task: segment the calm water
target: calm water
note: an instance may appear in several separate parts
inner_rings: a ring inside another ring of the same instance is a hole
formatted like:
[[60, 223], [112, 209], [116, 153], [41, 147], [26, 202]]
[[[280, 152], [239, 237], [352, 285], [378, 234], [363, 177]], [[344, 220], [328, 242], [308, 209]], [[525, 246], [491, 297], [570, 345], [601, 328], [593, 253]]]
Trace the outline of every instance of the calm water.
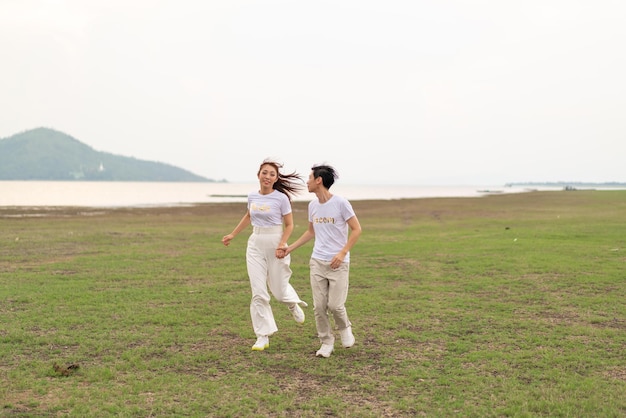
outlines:
[[[258, 183], [169, 183], [147, 182], [58, 182], [20, 181], [0, 181], [0, 206], [77, 206], [100, 207], [139, 206], [162, 206], [218, 202], [245, 202], [247, 193], [258, 188]], [[344, 196], [351, 200], [358, 200], [442, 197], [476, 197], [489, 194], [485, 191], [500, 193], [516, 193], [528, 190], [520, 187], [486, 186], [431, 186], [345, 185], [337, 183], [332, 188], [333, 193]], [[314, 196], [306, 191], [294, 200], [301, 201], [310, 201]]]

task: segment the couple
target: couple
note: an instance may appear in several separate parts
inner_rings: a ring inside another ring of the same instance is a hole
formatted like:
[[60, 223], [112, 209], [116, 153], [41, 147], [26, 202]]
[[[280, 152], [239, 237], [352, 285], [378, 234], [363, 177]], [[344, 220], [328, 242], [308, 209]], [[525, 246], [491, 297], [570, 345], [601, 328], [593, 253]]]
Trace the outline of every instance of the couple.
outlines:
[[291, 199], [303, 186], [295, 182], [302, 179], [297, 173], [285, 174], [280, 173], [281, 164], [267, 159], [261, 163], [257, 176], [260, 184], [260, 191], [249, 193], [247, 211], [233, 231], [221, 239], [227, 247], [233, 238], [249, 225], [253, 225], [253, 232], [248, 240], [246, 255], [247, 266], [252, 292], [250, 309], [253, 327], [257, 340], [251, 350], [261, 351], [269, 347], [269, 337], [278, 330], [270, 304], [268, 288], [277, 300], [288, 306], [296, 322], [302, 323], [306, 320], [301, 305], [306, 306], [289, 282], [291, 274], [289, 253], [314, 238], [314, 246], [310, 261], [310, 279], [312, 290], [317, 331], [322, 345], [315, 356], [329, 358], [334, 349], [334, 337], [330, 315], [332, 315], [340, 333], [342, 345], [347, 348], [352, 347], [355, 341], [345, 307], [349, 284], [349, 272], [350, 250], [361, 235], [361, 226], [349, 201], [342, 197], [331, 194], [329, 190], [338, 176], [335, 169], [328, 165], [313, 166], [307, 181], [308, 192], [315, 193], [317, 198], [308, 204], [308, 229], [291, 245], [286, 244], [294, 228]]

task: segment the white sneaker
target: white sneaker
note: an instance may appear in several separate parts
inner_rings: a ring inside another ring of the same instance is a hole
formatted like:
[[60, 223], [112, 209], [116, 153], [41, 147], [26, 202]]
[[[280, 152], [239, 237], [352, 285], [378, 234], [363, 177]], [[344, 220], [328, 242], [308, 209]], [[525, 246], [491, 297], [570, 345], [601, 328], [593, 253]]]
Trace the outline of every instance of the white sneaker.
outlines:
[[354, 337], [350, 326], [342, 330], [340, 330], [341, 341], [344, 348], [349, 348], [353, 346], [355, 342], [355, 337]]
[[326, 358], [330, 357], [331, 353], [332, 353], [334, 348], [333, 345], [326, 344], [322, 344], [321, 348], [316, 352], [316, 356], [318, 357], [322, 357]]
[[257, 339], [256, 343], [252, 346], [252, 350], [255, 351], [262, 351], [265, 349], [269, 348], [269, 340], [268, 336], [259, 336]]
[[298, 304], [294, 304], [289, 307], [289, 309], [292, 314], [295, 321], [299, 324], [301, 324], [305, 322], [305, 315], [303, 311]]

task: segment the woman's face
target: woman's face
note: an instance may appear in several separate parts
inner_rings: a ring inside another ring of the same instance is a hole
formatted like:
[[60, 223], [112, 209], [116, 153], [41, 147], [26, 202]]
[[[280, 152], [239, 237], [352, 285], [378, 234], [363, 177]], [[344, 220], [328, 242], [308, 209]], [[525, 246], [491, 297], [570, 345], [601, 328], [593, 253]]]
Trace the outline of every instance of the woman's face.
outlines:
[[265, 164], [261, 166], [259, 171], [258, 176], [259, 181], [262, 188], [273, 188], [274, 183], [278, 180], [278, 173], [276, 169], [273, 165], [269, 164]]

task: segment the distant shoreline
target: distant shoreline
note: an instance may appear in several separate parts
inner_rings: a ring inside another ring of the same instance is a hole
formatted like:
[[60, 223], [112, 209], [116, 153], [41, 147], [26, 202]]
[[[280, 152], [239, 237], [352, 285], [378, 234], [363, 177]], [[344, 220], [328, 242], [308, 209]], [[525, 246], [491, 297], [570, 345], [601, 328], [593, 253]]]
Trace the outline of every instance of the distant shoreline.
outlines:
[[[8, 182], [0, 181], [0, 206], [62, 206], [107, 207], [164, 206], [186, 205], [197, 203], [236, 202], [246, 204], [248, 193], [258, 187], [258, 183], [225, 183], [133, 182]], [[479, 197], [487, 195], [534, 192], [549, 188], [543, 187], [510, 187], [479, 185], [481, 186], [398, 186], [388, 185], [382, 186], [362, 185], [358, 186], [339, 184], [333, 187], [334, 192], [352, 201], [363, 200], [392, 200], [418, 198]], [[309, 201], [314, 197], [307, 193], [301, 193], [294, 197], [293, 201]], [[550, 187], [550, 191], [573, 190], [562, 187]], [[575, 187], [576, 191], [593, 187]], [[614, 191], [617, 187], [603, 187]]]
[[[10, 218], [33, 218], [101, 216], [118, 213], [125, 214], [165, 214], [172, 215], [180, 213], [188, 214], [193, 213], [205, 214], [209, 212], [229, 213], [245, 211], [245, 203], [239, 202], [219, 201], [221, 202], [199, 202], [164, 204], [120, 205], [122, 206], [46, 205], [0, 206], [0, 220]], [[386, 207], [391, 211], [403, 206], [415, 204], [420, 201], [419, 205], [428, 205], [432, 202], [445, 200], [445, 202], [453, 207], [470, 199], [484, 199], [483, 196], [466, 197], [460, 196], [430, 196], [393, 199], [377, 199], [355, 200], [351, 203], [356, 209], [361, 211], [365, 210], [370, 211]], [[309, 203], [308, 201], [292, 201], [294, 213], [306, 211]], [[537, 191], [557, 194], [568, 193], [561, 190]], [[504, 193], [497, 196], [513, 196], [513, 194]]]
[[529, 186], [540, 187], [565, 187], [569, 186], [578, 187], [615, 187], [622, 188], [626, 187], [626, 182], [586, 182], [574, 181], [572, 182], [560, 181], [558, 182], [516, 182], [506, 183], [504, 187], [525, 187]]

